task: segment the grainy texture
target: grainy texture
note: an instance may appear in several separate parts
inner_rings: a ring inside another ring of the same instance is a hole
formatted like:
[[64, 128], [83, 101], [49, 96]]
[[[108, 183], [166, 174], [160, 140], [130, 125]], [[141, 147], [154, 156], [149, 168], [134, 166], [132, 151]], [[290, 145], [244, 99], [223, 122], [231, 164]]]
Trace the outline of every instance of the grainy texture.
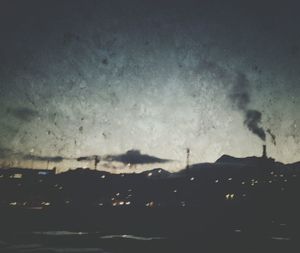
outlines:
[[[1, 31], [0, 50], [0, 157], [2, 164], [32, 166], [31, 162], [23, 157], [35, 157], [33, 166], [44, 166], [46, 158], [61, 169], [85, 164], [69, 159], [82, 156], [123, 154], [134, 149], [158, 158], [179, 161], [162, 164], [165, 169], [175, 170], [185, 165], [185, 148], [191, 148], [191, 163], [213, 161], [225, 153], [237, 156], [260, 155], [262, 139], [266, 138], [269, 155], [284, 162], [299, 161], [300, 145], [299, 125], [300, 117], [300, 33], [298, 27], [300, 20], [295, 3], [288, 2], [270, 5], [254, 2], [218, 1], [96, 1], [81, 1], [0, 1], [0, 24]], [[106, 163], [106, 168], [122, 168], [123, 164]], [[50, 157], [64, 157], [69, 158], [60, 162]], [[85, 166], [92, 166], [90, 162], [86, 162]]]

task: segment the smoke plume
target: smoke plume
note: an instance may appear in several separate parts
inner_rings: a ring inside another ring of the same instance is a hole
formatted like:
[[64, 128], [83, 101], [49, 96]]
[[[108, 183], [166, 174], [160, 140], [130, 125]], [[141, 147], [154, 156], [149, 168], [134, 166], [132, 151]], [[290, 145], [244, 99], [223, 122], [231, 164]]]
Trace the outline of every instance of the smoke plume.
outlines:
[[264, 131], [263, 127], [260, 127], [262, 115], [261, 112], [260, 112], [256, 110], [247, 110], [245, 113], [245, 118], [244, 123], [248, 128], [251, 132], [258, 136], [261, 140], [265, 141], [266, 137], [265, 130]]
[[231, 91], [230, 92], [229, 97], [235, 107], [243, 113], [244, 117], [244, 123], [247, 128], [254, 134], [260, 138], [261, 140], [265, 141], [266, 137], [266, 134], [264, 128], [260, 126], [261, 124], [262, 115], [260, 111], [249, 109], [249, 104], [251, 100], [250, 98], [249, 89], [249, 81], [246, 76], [242, 73], [238, 73], [236, 81], [232, 87]]
[[275, 145], [276, 145], [276, 136], [272, 133], [271, 129], [267, 129], [266, 132], [270, 135], [272, 143]]

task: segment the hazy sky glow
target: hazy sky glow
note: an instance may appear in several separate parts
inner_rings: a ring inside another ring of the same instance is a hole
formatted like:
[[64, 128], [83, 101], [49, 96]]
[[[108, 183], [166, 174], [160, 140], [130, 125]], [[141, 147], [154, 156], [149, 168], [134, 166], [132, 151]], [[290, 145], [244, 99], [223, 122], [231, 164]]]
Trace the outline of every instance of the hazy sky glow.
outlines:
[[[215, 161], [224, 153], [236, 156], [261, 155], [262, 140], [250, 131], [244, 123], [247, 109], [261, 112], [261, 126], [265, 131], [269, 155], [283, 162], [294, 162], [300, 160], [300, 34], [299, 29], [300, 19], [296, 6], [285, 2], [273, 6], [235, 1], [166, 1], [96, 1], [85, 1], [27, 1], [1, 1], [0, 22], [1, 36], [0, 49], [0, 158], [3, 164], [18, 160], [20, 165], [32, 166], [32, 161], [20, 159], [25, 155], [76, 158], [81, 156], [122, 154], [133, 149], [139, 150], [144, 154], [176, 161], [158, 165], [173, 170], [184, 166], [187, 146], [191, 149], [191, 163]], [[88, 162], [82, 163], [68, 159], [55, 165], [63, 169], [75, 166], [93, 166]], [[239, 100], [233, 99], [231, 95], [237, 93], [239, 98], [247, 97], [246, 110], [241, 109]], [[101, 161], [100, 165], [108, 169], [113, 166], [121, 168], [125, 165]], [[276, 146], [267, 130], [276, 135]], [[36, 162], [35, 167], [44, 166], [45, 162]], [[145, 168], [143, 164], [134, 168]]]

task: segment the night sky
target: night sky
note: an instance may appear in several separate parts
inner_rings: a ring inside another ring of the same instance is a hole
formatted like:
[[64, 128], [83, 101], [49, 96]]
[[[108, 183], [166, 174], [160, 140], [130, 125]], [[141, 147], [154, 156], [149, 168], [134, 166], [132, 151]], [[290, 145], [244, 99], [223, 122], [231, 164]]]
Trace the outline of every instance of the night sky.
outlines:
[[[134, 170], [156, 166], [156, 162], [162, 167], [172, 171], [185, 166], [186, 148], [191, 148], [191, 163], [212, 162], [224, 154], [242, 157], [261, 154], [264, 141], [268, 146], [268, 154], [277, 160], [288, 163], [300, 160], [300, 21], [299, 8], [294, 1], [269, 2], [264, 4], [260, 1], [79, 1], [9, 1], [0, 2], [0, 159], [3, 166], [29, 166], [42, 167], [48, 159], [61, 170], [75, 166], [92, 166], [89, 162], [76, 162], [73, 158], [96, 155], [103, 156], [98, 168], [111, 169], [116, 168]], [[135, 155], [140, 157], [127, 166]]]

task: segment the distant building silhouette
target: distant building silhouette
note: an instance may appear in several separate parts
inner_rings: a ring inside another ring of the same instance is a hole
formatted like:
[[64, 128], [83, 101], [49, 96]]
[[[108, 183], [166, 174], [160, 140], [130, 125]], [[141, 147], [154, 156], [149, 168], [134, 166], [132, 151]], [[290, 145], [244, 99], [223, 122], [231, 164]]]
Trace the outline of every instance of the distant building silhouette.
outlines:
[[51, 170], [40, 169], [36, 169], [16, 168], [12, 168], [0, 169], [0, 177], [6, 178], [9, 179], [16, 179], [33, 178], [37, 178], [45, 176], [54, 176], [56, 173], [56, 167], [55, 167]]

